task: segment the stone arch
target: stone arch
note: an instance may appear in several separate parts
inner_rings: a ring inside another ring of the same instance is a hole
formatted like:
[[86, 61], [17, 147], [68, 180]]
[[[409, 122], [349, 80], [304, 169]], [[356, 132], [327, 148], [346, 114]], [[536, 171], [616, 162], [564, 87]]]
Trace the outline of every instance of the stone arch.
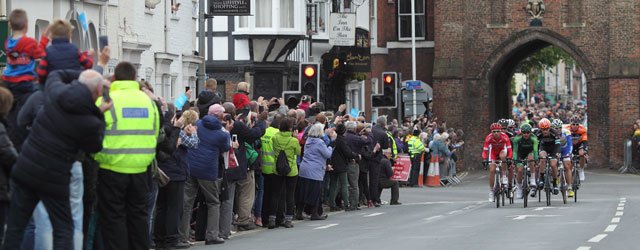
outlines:
[[519, 62], [535, 52], [548, 46], [555, 46], [562, 49], [574, 58], [585, 73], [588, 79], [594, 79], [596, 75], [594, 67], [582, 50], [571, 41], [565, 37], [547, 28], [531, 28], [512, 35], [499, 45], [486, 59], [476, 77], [487, 82], [489, 100], [494, 100], [489, 103], [489, 114], [491, 120], [508, 116], [511, 112], [508, 83], [516, 69]]

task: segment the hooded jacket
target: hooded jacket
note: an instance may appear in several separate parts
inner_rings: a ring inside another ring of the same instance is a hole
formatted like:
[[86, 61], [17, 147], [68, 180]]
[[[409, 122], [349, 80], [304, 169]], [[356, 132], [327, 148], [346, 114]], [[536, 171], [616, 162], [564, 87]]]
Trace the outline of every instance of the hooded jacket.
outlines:
[[359, 156], [353, 152], [346, 142], [344, 136], [339, 134], [335, 141], [335, 148], [332, 153], [331, 159], [330, 161], [334, 170], [333, 173], [340, 173], [347, 172], [347, 165], [349, 161], [357, 158]]
[[223, 131], [221, 123], [215, 116], [207, 115], [196, 123], [198, 137], [200, 140], [198, 147], [188, 151], [189, 165], [190, 175], [198, 179], [213, 181], [218, 180], [218, 174], [219, 158], [222, 153], [228, 151], [230, 147], [229, 143], [230, 139], [229, 134]]
[[17, 183], [36, 191], [53, 196], [67, 198], [69, 193], [70, 170], [73, 162], [80, 159], [81, 153], [96, 153], [102, 149], [102, 141], [104, 137], [105, 126], [104, 115], [95, 104], [90, 91], [85, 85], [73, 80], [69, 85], [61, 79], [78, 79], [79, 71], [58, 70], [51, 72], [45, 86], [44, 94], [45, 100], [42, 112], [38, 115], [33, 123], [30, 134], [24, 144], [20, 155], [12, 172], [12, 177]]
[[301, 162], [299, 170], [299, 176], [305, 178], [319, 181], [323, 181], [324, 176], [325, 172], [326, 160], [330, 158], [333, 150], [331, 147], [327, 147], [323, 139], [315, 137], [309, 137], [305, 144], [305, 153]]
[[235, 155], [238, 161], [239, 165], [237, 168], [229, 169], [226, 171], [226, 175], [229, 181], [233, 182], [234, 181], [243, 180], [247, 178], [248, 164], [246, 153], [246, 147], [245, 143], [252, 143], [259, 139], [265, 134], [266, 124], [264, 121], [257, 120], [253, 128], [249, 128], [244, 122], [240, 121], [235, 121], [233, 128], [229, 133], [237, 135], [239, 144], [238, 148], [234, 150]]
[[5, 126], [6, 122], [3, 118], [0, 118], [0, 178], [0, 201], [9, 201], [9, 184], [8, 179], [12, 167], [16, 160], [18, 156], [17, 152], [9, 138], [6, 132]]
[[273, 149], [276, 160], [281, 151], [284, 150], [288, 160], [291, 170], [287, 176], [289, 177], [293, 177], [298, 175], [298, 166], [296, 161], [297, 157], [301, 154], [301, 148], [297, 139], [292, 136], [292, 132], [289, 131], [285, 132], [280, 131], [275, 134], [272, 140], [273, 142]]

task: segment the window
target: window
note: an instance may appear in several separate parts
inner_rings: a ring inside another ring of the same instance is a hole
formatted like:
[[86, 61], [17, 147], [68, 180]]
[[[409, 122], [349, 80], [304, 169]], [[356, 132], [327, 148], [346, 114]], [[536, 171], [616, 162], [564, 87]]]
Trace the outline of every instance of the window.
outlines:
[[280, 0], [280, 28], [294, 28], [294, 0]]
[[[398, 0], [398, 40], [411, 40], [411, 0]], [[424, 40], [426, 36], [425, 4], [425, 0], [415, 0], [415, 35], [416, 39]]]
[[272, 0], [261, 0], [255, 2], [255, 11], [256, 9], [255, 18], [256, 22], [255, 27], [265, 28], [269, 28], [272, 27]]

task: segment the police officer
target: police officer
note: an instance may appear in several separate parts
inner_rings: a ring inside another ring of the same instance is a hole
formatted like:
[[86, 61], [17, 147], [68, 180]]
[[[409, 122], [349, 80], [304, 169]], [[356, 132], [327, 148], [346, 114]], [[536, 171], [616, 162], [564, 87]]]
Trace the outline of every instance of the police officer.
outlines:
[[409, 185], [414, 186], [418, 184], [419, 172], [421, 158], [422, 154], [425, 150], [425, 147], [421, 140], [419, 136], [420, 134], [420, 130], [414, 129], [412, 137], [407, 141], [411, 163], [411, 167]]
[[121, 62], [115, 67], [114, 80], [110, 85], [109, 96], [113, 104], [109, 111], [105, 112], [106, 128], [102, 151], [95, 155], [95, 160], [101, 165], [98, 175], [99, 221], [105, 249], [149, 249], [149, 226], [147, 206], [148, 194], [150, 190], [149, 181], [147, 170], [155, 156], [158, 132], [160, 123], [158, 110], [156, 105], [146, 93], [140, 90], [140, 86], [136, 80], [136, 69], [131, 63]]

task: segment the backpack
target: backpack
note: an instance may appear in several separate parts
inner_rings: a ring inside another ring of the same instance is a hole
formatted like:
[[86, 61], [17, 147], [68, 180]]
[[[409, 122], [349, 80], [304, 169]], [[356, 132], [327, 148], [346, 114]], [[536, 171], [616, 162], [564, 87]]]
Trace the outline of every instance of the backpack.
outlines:
[[290, 173], [291, 169], [284, 149], [279, 152], [279, 153], [276, 158], [276, 161], [275, 174], [281, 176], [286, 176]]
[[248, 163], [249, 166], [252, 166], [256, 161], [258, 157], [258, 153], [253, 147], [250, 143], [245, 142], [245, 148], [246, 156]]

